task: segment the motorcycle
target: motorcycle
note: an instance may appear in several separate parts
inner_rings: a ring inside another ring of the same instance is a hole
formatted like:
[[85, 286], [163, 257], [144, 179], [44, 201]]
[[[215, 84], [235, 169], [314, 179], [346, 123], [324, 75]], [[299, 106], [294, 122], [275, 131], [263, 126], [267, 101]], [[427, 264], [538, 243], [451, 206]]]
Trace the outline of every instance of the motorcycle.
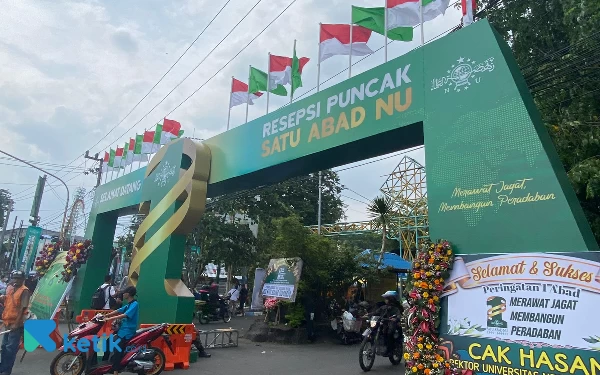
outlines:
[[364, 306], [359, 306], [353, 305], [348, 311], [342, 310], [338, 303], [334, 299], [329, 307], [331, 319], [331, 327], [336, 333], [343, 344], [347, 345], [362, 341], [361, 329], [363, 325], [363, 320], [358, 317], [364, 315]]
[[216, 321], [223, 320], [223, 322], [228, 323], [232, 320], [231, 315], [228, 307], [229, 303], [229, 297], [219, 298], [218, 307], [212, 307], [211, 305], [207, 305], [205, 308], [198, 312], [198, 319], [201, 324], [207, 324], [212, 321]]
[[[50, 367], [50, 375], [82, 375], [85, 370], [85, 375], [102, 375], [111, 373], [112, 363], [108, 361], [98, 362], [98, 355], [89, 344], [98, 342], [97, 336], [105, 323], [102, 315], [98, 314], [91, 320], [80, 325], [68, 334], [67, 338], [74, 350], [64, 351], [64, 346], [59, 348], [59, 353], [52, 361]], [[149, 346], [153, 341], [162, 336], [170, 350], [174, 350], [168, 335], [164, 334], [169, 324], [163, 323], [139, 330], [127, 343], [127, 350], [121, 361], [123, 372], [128, 372], [140, 375], [157, 375], [163, 372], [166, 364], [166, 358], [161, 349]], [[82, 349], [89, 349], [83, 353]], [[138, 350], [130, 350], [131, 347]], [[82, 345], [78, 345], [80, 340]]]
[[[373, 316], [369, 322], [369, 327], [364, 331], [363, 335], [364, 339], [360, 347], [359, 363], [362, 370], [366, 372], [370, 371], [374, 363], [376, 355], [383, 356], [387, 349], [383, 329], [383, 324], [390, 324], [395, 316], [388, 318], [382, 318], [378, 316]], [[403, 338], [401, 333], [398, 328], [395, 328], [394, 333], [395, 346], [393, 352], [387, 355], [390, 361], [393, 365], [397, 365], [401, 363], [403, 356]]]

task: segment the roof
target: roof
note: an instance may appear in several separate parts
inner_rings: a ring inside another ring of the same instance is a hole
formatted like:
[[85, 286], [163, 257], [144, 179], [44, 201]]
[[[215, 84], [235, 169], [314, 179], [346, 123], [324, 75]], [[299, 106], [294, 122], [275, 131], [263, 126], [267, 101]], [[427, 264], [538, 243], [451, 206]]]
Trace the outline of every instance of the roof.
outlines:
[[[412, 265], [411, 262], [407, 261], [397, 254], [386, 252], [384, 254], [382, 263], [379, 268], [380, 269], [392, 268], [393, 270], [402, 271], [408, 271], [412, 269]], [[360, 253], [360, 257], [368, 256], [373, 253], [369, 248]], [[379, 260], [380, 255], [378, 253], [373, 255], [375, 262]], [[368, 264], [364, 263], [361, 265], [364, 267], [368, 267]]]

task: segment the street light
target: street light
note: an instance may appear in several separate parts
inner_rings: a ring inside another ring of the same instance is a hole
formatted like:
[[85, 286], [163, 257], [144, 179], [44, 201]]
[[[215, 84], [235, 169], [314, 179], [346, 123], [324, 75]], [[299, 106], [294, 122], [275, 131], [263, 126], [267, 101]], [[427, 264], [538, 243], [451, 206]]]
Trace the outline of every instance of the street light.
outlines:
[[67, 214], [69, 201], [69, 190], [66, 184], [63, 180], [56, 176], [28, 162], [8, 153], [4, 151], [0, 150], [0, 153], [4, 154], [17, 160], [45, 173], [53, 177], [59, 181], [63, 184], [67, 192], [67, 196], [63, 218], [63, 223], [62, 221], [61, 229], [60, 240], [64, 240], [64, 228], [66, 221]]

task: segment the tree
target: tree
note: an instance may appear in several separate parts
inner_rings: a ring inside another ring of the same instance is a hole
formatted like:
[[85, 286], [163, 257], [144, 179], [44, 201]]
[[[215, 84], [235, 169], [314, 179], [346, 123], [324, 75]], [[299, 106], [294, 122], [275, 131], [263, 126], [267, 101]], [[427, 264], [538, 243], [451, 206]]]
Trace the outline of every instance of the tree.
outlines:
[[550, 0], [525, 2], [520, 0], [504, 0], [500, 6], [497, 0], [484, 0], [482, 5], [485, 10], [483, 14], [510, 45], [544, 120], [586, 216], [598, 241], [600, 241], [600, 162], [598, 158], [600, 154], [600, 69], [599, 61], [600, 37], [596, 27], [600, 22], [600, 1]]
[[374, 226], [381, 229], [382, 233], [381, 248], [380, 256], [377, 265], [379, 268], [384, 256], [387, 237], [387, 230], [393, 217], [393, 208], [391, 200], [387, 197], [381, 196], [374, 199], [367, 208], [369, 215], [373, 220]]
[[126, 247], [126, 253], [125, 257], [130, 259], [132, 255], [133, 245], [134, 240], [138, 229], [144, 219], [144, 215], [134, 215], [131, 219], [127, 232], [117, 238], [117, 245], [119, 248]]

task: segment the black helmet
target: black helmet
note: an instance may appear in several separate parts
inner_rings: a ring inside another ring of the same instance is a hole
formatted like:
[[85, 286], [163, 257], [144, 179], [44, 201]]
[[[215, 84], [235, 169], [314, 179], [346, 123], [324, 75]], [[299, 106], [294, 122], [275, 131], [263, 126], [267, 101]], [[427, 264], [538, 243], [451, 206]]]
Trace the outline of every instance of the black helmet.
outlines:
[[25, 275], [23, 271], [15, 270], [11, 272], [11, 279], [25, 279]]

